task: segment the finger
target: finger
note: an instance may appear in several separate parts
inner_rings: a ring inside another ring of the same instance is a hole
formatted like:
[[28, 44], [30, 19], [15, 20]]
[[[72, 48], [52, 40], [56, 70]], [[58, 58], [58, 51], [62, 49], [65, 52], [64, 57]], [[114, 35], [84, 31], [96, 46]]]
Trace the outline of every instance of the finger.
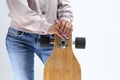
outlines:
[[60, 29], [60, 33], [62, 33], [64, 29], [66, 21], [65, 23], [64, 19], [63, 21], [61, 21]]
[[61, 23], [56, 23], [55, 29], [59, 32], [57, 33], [60, 33], [60, 29], [59, 24]]
[[70, 25], [70, 29], [67, 34], [71, 34], [73, 31], [73, 27], [74, 26]]
[[61, 21], [55, 20], [55, 24], [57, 25], [57, 29], [60, 34], [60, 29]]
[[73, 31], [73, 29], [72, 27], [66, 36], [67, 39], [68, 37], [68, 40], [71, 35]]
[[67, 31], [69, 27], [69, 24], [70, 23], [66, 22], [64, 29], [62, 33], [62, 35], [68, 35], [64, 33], [68, 32]]
[[56, 20], [55, 19], [55, 23], [59, 26], [60, 26], [60, 21]]
[[67, 30], [65, 34], [67, 35], [71, 33], [70, 32], [72, 29], [72, 27], [70, 23], [69, 22]]
[[55, 30], [55, 34], [59, 36], [60, 38], [64, 39], [64, 38], [59, 32], [59, 28], [56, 28]]
[[56, 21], [56, 24], [58, 32], [61, 33], [60, 30], [60, 21]]
[[58, 25], [56, 24], [55, 28], [58, 30], [60, 29]]
[[66, 35], [64, 35], [65, 40], [66, 39], [68, 39], [70, 38]]
[[59, 31], [58, 30], [55, 34], [59, 36], [60, 38], [64, 39], [64, 38], [60, 33], [59, 35]]
[[66, 37], [70, 38], [72, 34], [70, 34]]
[[72, 28], [67, 36], [68, 37], [70, 37], [72, 34], [73, 29]]

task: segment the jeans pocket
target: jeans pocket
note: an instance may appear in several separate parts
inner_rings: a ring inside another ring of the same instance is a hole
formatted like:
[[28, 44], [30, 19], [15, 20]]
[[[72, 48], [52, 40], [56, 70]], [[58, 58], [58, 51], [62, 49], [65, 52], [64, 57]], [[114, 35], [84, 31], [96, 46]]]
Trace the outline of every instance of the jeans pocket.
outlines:
[[7, 36], [8, 34], [8, 36], [17, 37], [24, 35], [24, 32], [22, 31], [17, 30], [10, 27], [8, 30]]

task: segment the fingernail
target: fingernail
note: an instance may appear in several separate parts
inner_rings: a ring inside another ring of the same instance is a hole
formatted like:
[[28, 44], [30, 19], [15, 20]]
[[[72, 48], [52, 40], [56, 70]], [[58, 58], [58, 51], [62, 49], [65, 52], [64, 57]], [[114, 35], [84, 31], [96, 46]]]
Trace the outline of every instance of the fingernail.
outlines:
[[66, 37], [66, 39], [69, 39], [69, 37]]

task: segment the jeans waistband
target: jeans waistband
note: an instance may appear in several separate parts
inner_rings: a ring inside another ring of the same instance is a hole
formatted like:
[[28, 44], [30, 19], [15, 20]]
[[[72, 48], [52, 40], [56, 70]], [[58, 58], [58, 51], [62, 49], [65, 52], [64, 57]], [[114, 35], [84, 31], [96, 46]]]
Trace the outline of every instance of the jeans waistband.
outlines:
[[25, 32], [23, 31], [18, 30], [11, 27], [9, 27], [8, 32], [17, 33], [17, 34], [22, 33], [26, 33], [34, 35], [45, 36], [43, 37], [48, 36], [54, 37], [54, 34], [50, 35], [49, 34], [45, 35], [38, 34]]

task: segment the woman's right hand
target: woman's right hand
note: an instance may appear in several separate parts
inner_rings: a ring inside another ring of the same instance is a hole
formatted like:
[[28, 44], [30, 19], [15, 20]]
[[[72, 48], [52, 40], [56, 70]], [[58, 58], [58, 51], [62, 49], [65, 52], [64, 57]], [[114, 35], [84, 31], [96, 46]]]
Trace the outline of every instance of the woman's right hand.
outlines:
[[55, 34], [59, 36], [60, 38], [64, 39], [64, 38], [60, 33], [59, 31], [60, 29], [59, 30], [60, 22], [55, 23], [57, 22], [55, 22], [48, 30], [48, 34]]

